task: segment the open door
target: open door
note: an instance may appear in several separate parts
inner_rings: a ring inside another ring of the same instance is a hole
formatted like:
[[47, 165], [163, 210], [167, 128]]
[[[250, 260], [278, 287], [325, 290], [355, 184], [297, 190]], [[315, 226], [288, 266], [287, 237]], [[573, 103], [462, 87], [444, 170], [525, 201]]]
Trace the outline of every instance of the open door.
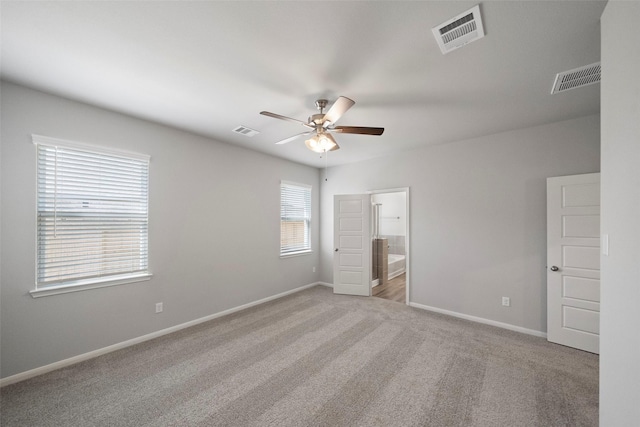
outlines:
[[371, 239], [370, 234], [371, 196], [367, 194], [360, 195], [334, 195], [334, 266], [333, 271], [334, 293], [339, 294], [366, 296], [371, 296]]
[[549, 341], [599, 354], [600, 283], [600, 173], [547, 178], [547, 225], [548, 229], [547, 244], [547, 285], [548, 337]]

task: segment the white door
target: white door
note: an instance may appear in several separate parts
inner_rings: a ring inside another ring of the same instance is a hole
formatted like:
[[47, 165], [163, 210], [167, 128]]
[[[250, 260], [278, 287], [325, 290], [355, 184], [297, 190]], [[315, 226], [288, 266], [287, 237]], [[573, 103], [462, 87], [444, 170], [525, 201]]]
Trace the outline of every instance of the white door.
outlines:
[[560, 344], [599, 354], [600, 291], [600, 173], [581, 175], [547, 178], [547, 306], [548, 340]]
[[371, 195], [335, 195], [334, 200], [334, 266], [333, 271], [334, 293], [351, 295], [370, 296], [371, 292], [371, 242], [370, 231]]

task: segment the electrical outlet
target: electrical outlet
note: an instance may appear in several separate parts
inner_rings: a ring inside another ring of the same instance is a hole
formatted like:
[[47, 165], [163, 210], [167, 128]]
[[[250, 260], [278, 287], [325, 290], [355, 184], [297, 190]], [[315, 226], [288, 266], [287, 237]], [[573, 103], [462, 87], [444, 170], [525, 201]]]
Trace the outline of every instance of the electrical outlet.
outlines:
[[312, 273], [313, 271], [315, 274], [316, 270], [316, 268], [315, 265], [312, 269]]
[[502, 297], [502, 306], [510, 307], [510, 298], [508, 297]]
[[157, 303], [156, 302], [155, 311], [156, 313], [160, 313], [163, 312], [163, 303], [161, 302]]

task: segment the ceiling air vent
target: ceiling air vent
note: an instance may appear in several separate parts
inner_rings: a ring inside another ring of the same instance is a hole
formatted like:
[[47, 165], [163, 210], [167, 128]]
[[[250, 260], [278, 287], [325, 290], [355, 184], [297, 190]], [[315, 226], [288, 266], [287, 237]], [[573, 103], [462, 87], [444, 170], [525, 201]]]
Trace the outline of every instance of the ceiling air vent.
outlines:
[[600, 61], [596, 63], [592, 64], [566, 71], [557, 74], [552, 89], [551, 94], [562, 92], [580, 87], [586, 86], [600, 82], [601, 78], [601, 68]]
[[260, 132], [249, 128], [244, 126], [238, 126], [237, 128], [233, 129], [233, 133], [234, 132], [241, 134], [245, 136], [250, 137], [257, 135]]
[[481, 18], [479, 4], [471, 9], [455, 17], [432, 29], [433, 34], [443, 54], [446, 54], [480, 38], [484, 37], [484, 30]]

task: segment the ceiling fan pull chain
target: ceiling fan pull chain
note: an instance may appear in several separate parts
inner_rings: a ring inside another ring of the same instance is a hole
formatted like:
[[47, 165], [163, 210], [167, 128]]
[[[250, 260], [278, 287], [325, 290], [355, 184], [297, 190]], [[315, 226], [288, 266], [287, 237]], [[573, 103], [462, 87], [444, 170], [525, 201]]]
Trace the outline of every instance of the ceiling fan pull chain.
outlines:
[[328, 159], [328, 151], [325, 151], [324, 155], [325, 157], [325, 182], [329, 181], [328, 180], [327, 177]]

